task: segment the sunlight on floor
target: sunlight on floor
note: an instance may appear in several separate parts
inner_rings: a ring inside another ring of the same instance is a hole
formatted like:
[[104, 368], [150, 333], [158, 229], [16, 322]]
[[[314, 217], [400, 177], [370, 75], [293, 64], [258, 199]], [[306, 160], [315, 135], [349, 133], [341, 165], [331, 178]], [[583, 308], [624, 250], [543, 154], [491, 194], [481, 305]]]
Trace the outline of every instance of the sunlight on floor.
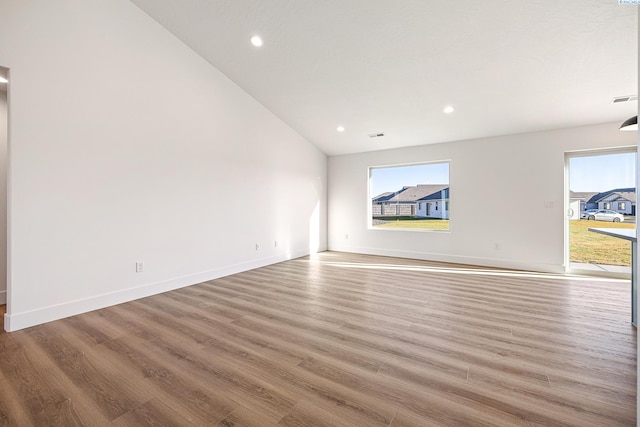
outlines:
[[624, 283], [630, 281], [627, 279], [620, 279], [605, 277], [595, 277], [534, 272], [497, 269], [488, 269], [469, 267], [450, 267], [434, 266], [412, 265], [390, 264], [352, 263], [345, 262], [323, 261], [319, 255], [308, 260], [299, 260], [314, 263], [318, 263], [331, 266], [348, 269], [392, 270], [456, 274], [463, 275], [475, 275], [529, 278], [559, 280], [568, 280], [618, 282]]

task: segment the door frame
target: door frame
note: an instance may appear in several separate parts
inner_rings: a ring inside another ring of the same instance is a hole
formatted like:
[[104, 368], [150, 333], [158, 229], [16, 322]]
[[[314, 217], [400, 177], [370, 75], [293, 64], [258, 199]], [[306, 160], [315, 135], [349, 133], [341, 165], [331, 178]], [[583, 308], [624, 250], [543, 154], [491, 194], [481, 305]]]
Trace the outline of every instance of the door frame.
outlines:
[[[623, 278], [630, 278], [630, 274], [625, 274], [575, 269], [571, 269], [570, 252], [570, 200], [569, 163], [571, 158], [580, 157], [586, 157], [624, 153], [636, 153], [636, 176], [638, 173], [638, 145], [627, 146], [612, 148], [603, 148], [569, 151], [564, 153], [565, 157], [564, 160], [565, 164], [564, 173], [564, 208], [563, 212], [564, 224], [564, 261], [563, 265], [566, 273], [571, 274], [575, 273]], [[634, 178], [634, 187], [636, 187], [636, 194], [639, 192]]]

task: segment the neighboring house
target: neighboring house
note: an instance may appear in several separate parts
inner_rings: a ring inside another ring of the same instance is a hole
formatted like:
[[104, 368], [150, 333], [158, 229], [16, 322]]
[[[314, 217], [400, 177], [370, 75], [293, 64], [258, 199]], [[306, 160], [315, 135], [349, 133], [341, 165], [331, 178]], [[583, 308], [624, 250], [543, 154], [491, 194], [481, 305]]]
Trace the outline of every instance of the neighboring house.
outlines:
[[372, 214], [374, 217], [379, 216], [415, 216], [419, 217], [449, 219], [449, 186], [444, 184], [425, 185], [407, 186], [396, 192], [387, 192], [377, 196], [372, 199]]
[[423, 217], [432, 218], [449, 219], [449, 187], [446, 187], [420, 199], [417, 202], [417, 209], [416, 216]]
[[572, 215], [570, 219], [580, 219], [580, 214], [588, 209], [594, 209], [598, 206], [593, 207], [589, 207], [589, 201], [595, 196], [602, 193], [594, 192], [578, 192], [570, 191], [570, 207], [572, 210]]
[[[619, 190], [614, 190], [597, 199], [597, 209], [607, 209], [615, 211], [622, 214], [635, 216], [636, 212], [636, 196], [635, 189], [623, 189]], [[630, 191], [622, 191], [624, 190], [632, 190]]]
[[636, 215], [636, 188], [619, 188], [603, 192], [570, 192], [570, 207], [573, 211], [573, 215], [570, 219], [578, 219], [581, 213], [588, 209], [606, 209], [615, 211], [625, 215]]

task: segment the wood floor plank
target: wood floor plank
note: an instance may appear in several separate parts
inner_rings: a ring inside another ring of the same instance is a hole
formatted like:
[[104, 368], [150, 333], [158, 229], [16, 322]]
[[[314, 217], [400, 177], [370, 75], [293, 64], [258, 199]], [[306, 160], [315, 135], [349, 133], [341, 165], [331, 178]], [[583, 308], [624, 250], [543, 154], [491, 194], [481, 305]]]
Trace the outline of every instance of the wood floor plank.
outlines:
[[[468, 385], [461, 381], [438, 383], [432, 379], [435, 386], [431, 386], [427, 383], [423, 384], [425, 392], [419, 391], [409, 383], [402, 384], [393, 380], [389, 380], [389, 376], [373, 374], [316, 358], [306, 360], [300, 364], [301, 369], [305, 370], [319, 377], [324, 378], [355, 389], [369, 389], [369, 395], [383, 401], [392, 402], [398, 408], [402, 408], [431, 420], [449, 425], [475, 425], [479, 426], [508, 425], [515, 426], [524, 424], [520, 414], [512, 414], [505, 410], [505, 405], [498, 404], [483, 396], [484, 400], [481, 405], [477, 402], [478, 394], [468, 390]], [[464, 400], [464, 405], [458, 402]], [[445, 393], [445, 383], [447, 388]]]
[[270, 417], [263, 413], [253, 411], [245, 407], [240, 406], [217, 424], [218, 426], [225, 427], [274, 427], [278, 425], [278, 420]]
[[248, 376], [271, 384], [278, 389], [290, 391], [297, 400], [304, 399], [325, 410], [339, 415], [353, 425], [387, 426], [391, 419], [395, 410], [388, 403], [370, 396], [364, 396], [338, 383], [317, 378], [297, 366], [295, 367], [284, 366], [276, 361], [266, 359], [257, 354], [249, 352], [239, 355], [231, 353], [220, 353], [218, 348], [204, 348], [202, 352], [214, 353], [218, 362], [226, 365], [237, 364], [243, 373]]
[[188, 420], [201, 424], [214, 423], [222, 419], [237, 406], [227, 398], [224, 393], [217, 394], [214, 390], [223, 388], [218, 384], [211, 384], [211, 388], [207, 389], [184, 373], [172, 368], [170, 363], [162, 362], [163, 357], [158, 357], [152, 353], [140, 351], [140, 347], [137, 340], [125, 337], [104, 344], [111, 352], [113, 360], [139, 369], [146, 379], [157, 387], [157, 397], [169, 401], [175, 401], [172, 408]]
[[123, 415], [115, 420], [111, 425], [125, 427], [131, 426], [142, 427], [149, 426], [166, 427], [192, 425], [194, 420], [185, 418], [158, 399], [152, 399], [139, 406]]
[[2, 304], [4, 305], [0, 305], [0, 331], [4, 331], [4, 316], [6, 312], [6, 304]]
[[[20, 407], [16, 413], [23, 411], [29, 416], [30, 425], [45, 425], [76, 426], [83, 425], [81, 419], [74, 410], [69, 399], [64, 392], [51, 384], [48, 379], [49, 369], [44, 369], [35, 362], [34, 357], [25, 347], [20, 347], [14, 352], [5, 352], [0, 359], [0, 368], [6, 380], [2, 387], [12, 387], [20, 401]], [[7, 414], [6, 418], [12, 416]]]
[[10, 386], [9, 382], [0, 369], [0, 426], [23, 426], [30, 425], [30, 417], [21, 403], [19, 397], [15, 392], [14, 388]]
[[[519, 380], [499, 372], [491, 371], [480, 368], [471, 367], [469, 377], [469, 384], [476, 385], [481, 389], [492, 392], [494, 396], [502, 395], [511, 401], [521, 402], [518, 406], [530, 405], [543, 409], [550, 414], [557, 413], [579, 413], [585, 417], [589, 417], [592, 422], [603, 424], [608, 423], [612, 425], [627, 425], [633, 423], [633, 417], [629, 416], [631, 411], [636, 406], [631, 402], [606, 402], [594, 396], [594, 393], [588, 394], [573, 393], [568, 394], [556, 389], [550, 391], [550, 384], [538, 384]], [[586, 405], [589, 409], [585, 410]]]
[[547, 274], [344, 253], [324, 252], [226, 277], [9, 334], [0, 331], [0, 425], [86, 425], [355, 426], [635, 426], [637, 335], [630, 323], [629, 281]]
[[[134, 315], [120, 308], [114, 308], [111, 319], [128, 324], [138, 339], [135, 348], [138, 354], [144, 355], [148, 359], [154, 355], [162, 354], [164, 359], [170, 361], [174, 366], [174, 370], [179, 366], [180, 373], [189, 373], [193, 381], [211, 382], [221, 389], [225, 389], [225, 393], [232, 401], [245, 403], [249, 401], [253, 403], [276, 418], [287, 412], [295, 402], [295, 396], [289, 396], [271, 387], [267, 384], [254, 381], [232, 366], [222, 366], [217, 363], [213, 363], [209, 357], [201, 357], [201, 353], [197, 351], [201, 346], [190, 345], [190, 338], [165, 325], [146, 323], [138, 310]], [[134, 356], [134, 349], [128, 353]], [[225, 415], [234, 408], [229, 408]], [[119, 315], [114, 315], [117, 310]]]
[[[353, 425], [358, 425], [358, 421], [366, 422], [367, 425], [378, 425], [386, 426], [390, 420], [393, 410], [384, 410], [384, 402], [379, 402], [372, 407], [371, 399], [362, 399], [356, 394], [344, 390], [341, 386], [320, 381], [310, 381], [307, 375], [296, 373], [290, 369], [294, 366], [279, 358], [266, 358], [262, 348], [258, 347], [259, 354], [251, 351], [251, 349], [242, 345], [238, 346], [232, 340], [195, 338], [195, 343], [206, 343], [204, 352], [211, 355], [204, 358], [214, 360], [218, 368], [231, 369], [240, 362], [239, 372], [236, 376], [246, 377], [255, 382], [272, 384], [275, 388], [289, 395], [290, 399], [295, 400], [300, 396], [310, 400], [332, 412], [338, 412]], [[187, 333], [186, 337], [193, 339], [193, 333]], [[152, 314], [147, 312], [147, 317]], [[183, 330], [182, 326], [178, 329]]]
[[[54, 390], [58, 390], [65, 395], [70, 409], [78, 419], [78, 425], [109, 425], [110, 421], [105, 414], [99, 403], [94, 400], [94, 395], [86, 393], [82, 389], [78, 388], [76, 384], [63, 370], [56, 359], [52, 358], [34, 339], [27, 329], [17, 340], [31, 356], [32, 364], [32, 368], [36, 371], [47, 373], [43, 377], [45, 382], [39, 386]], [[144, 392], [140, 390], [141, 395]]]
[[391, 423], [389, 427], [443, 427], [444, 424], [435, 422], [435, 421], [424, 418], [410, 412], [402, 410], [398, 410]]
[[56, 365], [78, 388], [84, 394], [90, 396], [101, 410], [107, 419], [112, 420], [137, 407], [145, 401], [146, 397], [130, 387], [125, 378], [114, 377], [100, 368], [100, 361], [95, 358], [89, 358], [88, 354], [69, 341], [67, 337], [62, 334], [65, 322], [43, 325], [39, 328], [32, 328], [25, 331], [43, 351], [55, 361]]
[[353, 421], [342, 418], [328, 411], [322, 409], [304, 400], [300, 400], [291, 410], [291, 411], [282, 418], [278, 424], [287, 427], [349, 427], [353, 426]]

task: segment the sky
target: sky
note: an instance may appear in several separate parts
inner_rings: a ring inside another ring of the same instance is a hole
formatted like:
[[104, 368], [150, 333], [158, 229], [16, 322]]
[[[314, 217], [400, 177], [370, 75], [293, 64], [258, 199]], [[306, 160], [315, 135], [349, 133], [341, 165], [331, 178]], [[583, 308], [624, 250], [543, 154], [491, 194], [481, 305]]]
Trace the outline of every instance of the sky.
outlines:
[[569, 186], [570, 190], [580, 192], [602, 192], [618, 188], [635, 187], [635, 173], [636, 153], [615, 153], [617, 154], [597, 155], [593, 156], [573, 157], [569, 159]]
[[437, 163], [403, 166], [398, 166], [382, 168], [371, 168], [370, 176], [371, 178], [371, 197], [377, 196], [385, 192], [392, 192], [400, 190], [405, 186], [414, 186], [420, 184], [449, 184], [449, 162], [446, 163]]

